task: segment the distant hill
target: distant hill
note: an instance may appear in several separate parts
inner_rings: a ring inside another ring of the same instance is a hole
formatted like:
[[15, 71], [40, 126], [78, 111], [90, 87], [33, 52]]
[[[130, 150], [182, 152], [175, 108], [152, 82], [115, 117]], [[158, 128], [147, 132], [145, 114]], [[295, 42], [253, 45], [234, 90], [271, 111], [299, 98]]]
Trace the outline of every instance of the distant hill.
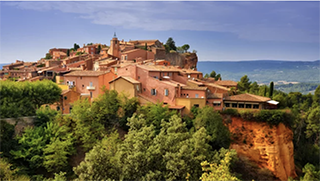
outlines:
[[210, 73], [213, 69], [217, 74], [221, 74], [223, 80], [230, 80], [239, 81], [242, 76], [247, 75], [251, 81], [255, 81], [260, 84], [268, 84], [272, 81], [277, 82], [301, 82], [316, 83], [320, 83], [320, 60], [314, 61], [285, 61], [263, 60], [258, 60], [256, 61], [239, 61], [235, 62], [225, 61], [199, 61], [197, 67], [199, 71], [203, 72], [203, 74]]

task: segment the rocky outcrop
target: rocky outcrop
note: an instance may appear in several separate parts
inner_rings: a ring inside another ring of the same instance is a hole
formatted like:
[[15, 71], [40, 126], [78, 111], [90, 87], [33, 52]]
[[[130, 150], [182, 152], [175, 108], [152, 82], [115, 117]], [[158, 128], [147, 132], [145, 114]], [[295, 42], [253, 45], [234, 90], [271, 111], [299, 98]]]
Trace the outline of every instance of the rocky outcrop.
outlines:
[[294, 178], [297, 176], [295, 171], [294, 158], [293, 132], [283, 124], [281, 123], [277, 126], [270, 127], [267, 123], [249, 122], [237, 117], [231, 118], [232, 122], [227, 126], [232, 134], [233, 142], [230, 147], [231, 149], [235, 149], [240, 156], [244, 156], [248, 158], [259, 165], [259, 167], [269, 169], [277, 177], [282, 180], [286, 180], [290, 177]]
[[188, 69], [193, 69], [193, 67], [196, 71], [197, 66], [198, 58], [196, 53], [187, 53], [181, 54], [174, 52], [170, 53], [167, 53], [165, 59], [170, 62], [171, 65], [177, 66]]

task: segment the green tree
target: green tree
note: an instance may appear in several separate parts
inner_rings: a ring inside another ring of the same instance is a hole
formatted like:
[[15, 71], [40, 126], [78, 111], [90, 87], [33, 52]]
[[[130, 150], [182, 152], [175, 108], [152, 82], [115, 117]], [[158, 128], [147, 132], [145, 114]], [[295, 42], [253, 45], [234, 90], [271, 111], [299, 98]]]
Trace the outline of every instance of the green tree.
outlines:
[[299, 180], [304, 181], [315, 181], [320, 179], [320, 173], [319, 169], [316, 169], [314, 165], [307, 163], [309, 164], [306, 164], [302, 170], [302, 171], [305, 175]]
[[98, 121], [97, 121], [95, 117], [95, 113], [91, 110], [91, 106], [89, 101], [86, 99], [82, 99], [84, 100], [79, 100], [73, 103], [73, 107], [71, 113], [72, 118], [74, 119], [76, 124], [74, 129], [75, 135], [75, 136], [80, 142], [85, 151], [89, 150], [95, 145], [98, 140], [102, 138], [105, 132], [104, 124]]
[[68, 166], [68, 156], [69, 156], [75, 153], [75, 150], [73, 145], [74, 143], [73, 133], [69, 132], [69, 128], [65, 126], [64, 125], [60, 126], [56, 123], [52, 122], [48, 122], [46, 127], [45, 130], [46, 135], [51, 135], [47, 137], [51, 138], [50, 139], [50, 143], [46, 145], [43, 149], [43, 153], [44, 157], [43, 162], [43, 166], [50, 172], [57, 172], [61, 171]]
[[205, 78], [209, 78], [209, 74], [207, 72], [204, 77]]
[[169, 106], [163, 106], [163, 104], [159, 103], [157, 104], [150, 104], [143, 106], [138, 107], [138, 115], [142, 114], [144, 116], [148, 126], [152, 124], [153, 125], [155, 126], [156, 132], [157, 133], [159, 133], [161, 128], [161, 122], [162, 120], [166, 121], [170, 121], [169, 120], [175, 113], [174, 111], [170, 111], [168, 107]]
[[12, 169], [12, 164], [11, 164], [5, 159], [1, 157], [0, 158], [0, 179], [3, 180], [13, 180], [24, 181], [28, 181], [31, 179], [26, 175], [22, 175], [18, 174], [19, 170], [20, 169]]
[[73, 168], [74, 172], [78, 175], [80, 180], [103, 180], [112, 179], [119, 180], [120, 178], [121, 168], [119, 167], [116, 155], [118, 147], [121, 143], [118, 132], [113, 132], [108, 136], [104, 138], [101, 142], [94, 146], [94, 147], [90, 152], [86, 153], [85, 159], [81, 162], [79, 166]]
[[207, 130], [207, 134], [211, 136], [212, 140], [210, 142], [211, 147], [214, 149], [218, 149], [222, 148], [220, 147], [229, 148], [230, 142], [231, 142], [229, 129], [223, 124], [223, 122], [222, 118], [219, 113], [215, 111], [212, 107], [206, 106], [204, 108], [200, 109], [198, 114], [194, 121], [194, 124], [197, 131], [203, 127]]
[[58, 113], [57, 111], [52, 109], [48, 107], [41, 107], [41, 108], [36, 110], [36, 118], [34, 122], [34, 125], [37, 126], [45, 126], [47, 122], [52, 122], [55, 118], [55, 117]]
[[253, 94], [256, 94], [257, 95], [259, 91], [259, 84], [258, 86], [257, 82], [253, 82], [250, 86], [250, 91], [249, 92]]
[[73, 48], [76, 52], [79, 47], [80, 49], [80, 46], [78, 44], [74, 43], [74, 46]]
[[104, 93], [100, 96], [92, 103], [91, 110], [94, 114], [95, 118], [95, 122], [96, 121], [106, 126], [110, 126], [118, 122], [119, 117], [118, 116], [118, 112], [120, 105], [120, 104], [117, 91], [104, 89]]
[[3, 157], [11, 158], [10, 150], [13, 150], [16, 145], [18, 144], [15, 139], [12, 139], [14, 135], [15, 129], [14, 131], [15, 126], [8, 123], [2, 120], [0, 120], [0, 146], [1, 150], [0, 155], [1, 157], [5, 156]]
[[317, 106], [310, 110], [310, 112], [306, 120], [307, 125], [306, 129], [306, 134], [307, 138], [310, 138], [312, 136], [316, 137], [315, 138], [314, 142], [320, 146], [319, 142], [320, 134], [320, 106]]
[[232, 157], [230, 152], [228, 152], [225, 154], [225, 158], [221, 160], [219, 166], [217, 163], [213, 163], [211, 164], [206, 161], [205, 161], [201, 163], [202, 169], [204, 172], [200, 178], [200, 180], [206, 181], [221, 180], [230, 181], [228, 180], [240, 181], [235, 175], [231, 173], [230, 169], [230, 165], [232, 160]]
[[313, 104], [320, 105], [320, 84], [316, 89], [314, 95], [313, 100]]
[[175, 45], [175, 42], [172, 37], [169, 37], [165, 45], [168, 47], [169, 51], [172, 50], [176, 51], [177, 49]]
[[187, 52], [190, 47], [188, 44], [184, 44], [182, 47], [182, 48], [184, 51], [184, 53], [188, 53]]
[[134, 116], [127, 121], [130, 128], [126, 138], [120, 148], [118, 156], [123, 178], [121, 179], [140, 180], [179, 180], [184, 179], [189, 172], [194, 178], [198, 178], [201, 174], [201, 169], [200, 164], [203, 160], [211, 158], [209, 150], [210, 146], [208, 142], [210, 138], [206, 133], [205, 128], [200, 129], [196, 132], [194, 134], [190, 133], [186, 127], [186, 123], [181, 120], [177, 115], [173, 115], [168, 122], [163, 120], [161, 123], [161, 132], [157, 135], [153, 125], [148, 126], [148, 121], [144, 119], [143, 115]]
[[70, 54], [70, 49], [68, 49], [67, 51], [67, 55], [69, 58]]
[[50, 53], [46, 53], [45, 59], [52, 59], [52, 57]]
[[97, 51], [96, 54], [100, 54], [101, 50], [101, 45], [98, 45]]
[[213, 70], [210, 74], [211, 79], [212, 78], [215, 78], [216, 76], [216, 72], [214, 71]]
[[273, 96], [274, 87], [274, 83], [272, 82], [270, 82], [269, 95], [270, 98], [274, 97]]
[[250, 90], [251, 81], [250, 83], [249, 79], [247, 75], [244, 75], [240, 80], [238, 83], [238, 89], [241, 91], [245, 92]]
[[221, 80], [222, 79], [220, 74], [217, 74], [217, 76], [215, 78], [216, 81], [220, 79]]
[[134, 97], [130, 99], [129, 99], [127, 95], [123, 94], [119, 94], [121, 95], [118, 95], [119, 102], [120, 104], [118, 113], [120, 118], [119, 123], [120, 127], [125, 130], [128, 130], [129, 128], [127, 125], [127, 119], [131, 117], [137, 111], [139, 104], [139, 103], [138, 99]]

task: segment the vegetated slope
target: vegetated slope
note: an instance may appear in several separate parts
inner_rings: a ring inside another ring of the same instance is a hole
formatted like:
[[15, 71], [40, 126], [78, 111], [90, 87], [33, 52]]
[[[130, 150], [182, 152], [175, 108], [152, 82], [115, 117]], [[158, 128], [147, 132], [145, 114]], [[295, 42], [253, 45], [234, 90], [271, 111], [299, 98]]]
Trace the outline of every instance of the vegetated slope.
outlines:
[[271, 81], [278, 82], [276, 81], [299, 82], [307, 82], [320, 83], [319, 75], [320, 67], [320, 60], [314, 61], [282, 61], [262, 60], [259, 61], [236, 61], [238, 62], [230, 61], [219, 61], [215, 62], [207, 61], [199, 61], [197, 66], [198, 70], [204, 73], [204, 74], [209, 73], [213, 70], [218, 73], [222, 75], [222, 80], [230, 80], [239, 81], [242, 76], [247, 74], [251, 81], [255, 81], [259, 83], [263, 83], [267, 84]]
[[295, 92], [301, 92], [302, 94], [306, 94], [310, 93], [314, 94], [314, 92], [319, 84], [320, 83], [303, 83], [293, 84], [289, 83], [291, 84], [285, 84], [275, 85], [275, 89], [279, 90], [286, 93]]

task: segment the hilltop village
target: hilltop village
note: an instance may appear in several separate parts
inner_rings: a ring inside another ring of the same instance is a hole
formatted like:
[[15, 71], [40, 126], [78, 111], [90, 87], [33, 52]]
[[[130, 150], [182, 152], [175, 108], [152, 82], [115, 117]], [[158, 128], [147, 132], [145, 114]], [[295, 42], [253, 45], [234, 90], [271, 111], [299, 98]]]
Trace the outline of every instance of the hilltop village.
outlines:
[[51, 48], [45, 57], [36, 62], [26, 62], [18, 60], [14, 63], [3, 66], [0, 76], [1, 80], [34, 81], [48, 79], [57, 83], [62, 90], [60, 102], [50, 106], [66, 114], [70, 113], [73, 102], [79, 99], [88, 98], [91, 102], [103, 93], [102, 87], [111, 90], [115, 90], [120, 93], [125, 93], [129, 98], [133, 97], [137, 97], [141, 105], [162, 102], [172, 110], [176, 110], [182, 114], [188, 114], [193, 106], [201, 108], [207, 105], [212, 107], [216, 110], [233, 109], [272, 109], [277, 108], [278, 102], [274, 101], [269, 98], [246, 93], [235, 95], [233, 93], [237, 88], [237, 82], [233, 81], [210, 78], [204, 78], [202, 73], [196, 70], [197, 57], [196, 53], [186, 52], [181, 53], [171, 52], [167, 52], [164, 45], [158, 40], [132, 40], [128, 41], [120, 40], [114, 35], [110, 42], [109, 46], [98, 44], [88, 44], [81, 47], [76, 47], [71, 50], [66, 48]]

